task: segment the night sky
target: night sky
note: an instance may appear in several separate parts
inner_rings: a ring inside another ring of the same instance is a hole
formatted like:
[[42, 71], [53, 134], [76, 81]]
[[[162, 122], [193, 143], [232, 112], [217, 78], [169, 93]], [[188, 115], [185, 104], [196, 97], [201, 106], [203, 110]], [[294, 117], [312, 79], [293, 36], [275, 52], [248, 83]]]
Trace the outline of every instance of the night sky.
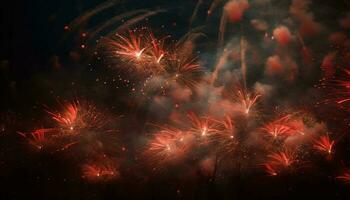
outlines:
[[1, 7], [0, 102], [0, 199], [262, 199], [350, 199], [350, 67], [350, 3], [345, 0], [328, 1], [318, 0], [83, 0], [31, 1], [5, 1]]

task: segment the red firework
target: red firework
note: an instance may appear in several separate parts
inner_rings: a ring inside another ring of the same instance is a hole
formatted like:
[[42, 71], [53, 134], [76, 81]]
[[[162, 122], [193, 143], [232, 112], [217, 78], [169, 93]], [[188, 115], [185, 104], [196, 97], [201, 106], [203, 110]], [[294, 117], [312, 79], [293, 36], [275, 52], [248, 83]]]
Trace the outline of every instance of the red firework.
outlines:
[[328, 135], [324, 136], [320, 136], [319, 139], [315, 140], [313, 146], [315, 149], [321, 152], [324, 152], [328, 154], [331, 154], [333, 150], [334, 141], [330, 139]]
[[195, 113], [191, 112], [189, 113], [188, 114], [188, 118], [190, 119], [191, 125], [192, 126], [190, 130], [190, 132], [194, 134], [203, 138], [210, 136], [218, 132], [219, 132], [218, 125], [212, 118], [208, 117], [198, 117]]
[[270, 175], [273, 176], [277, 176], [278, 174], [276, 167], [272, 164], [270, 163], [266, 163], [262, 165], [265, 167], [265, 172]]
[[346, 171], [348, 172], [345, 172], [341, 175], [336, 177], [336, 178], [344, 181], [350, 183], [350, 171]]
[[190, 146], [190, 139], [189, 135], [180, 130], [176, 129], [167, 128], [163, 128], [163, 129], [155, 134], [144, 154], [146, 158], [150, 160], [151, 163], [157, 165], [168, 162], [172, 161], [176, 161], [183, 158], [186, 154]]
[[238, 90], [237, 92], [237, 96], [238, 100], [242, 106], [244, 113], [244, 114], [248, 115], [251, 111], [257, 102], [261, 95], [250, 93], [248, 91], [244, 90]]
[[234, 152], [238, 143], [236, 136], [236, 132], [234, 124], [232, 120], [228, 115], [224, 120], [220, 121], [217, 122], [219, 126], [218, 125], [217, 131], [214, 132], [210, 137], [213, 143], [214, 142], [219, 153], [226, 155], [228, 155]]
[[117, 49], [115, 52], [116, 54], [129, 61], [137, 61], [137, 62], [142, 60], [144, 51], [147, 49], [144, 45], [142, 35], [136, 35], [135, 32], [130, 30], [128, 36], [130, 37], [125, 37], [121, 35], [117, 34], [116, 35], [119, 40], [117, 41], [112, 41], [112, 46], [113, 46]]
[[269, 154], [268, 157], [268, 161], [265, 163], [263, 165], [265, 169], [266, 173], [267, 173], [270, 175], [275, 176], [279, 174], [284, 171], [289, 170], [297, 161], [296, 156], [293, 152], [288, 150], [284, 150], [284, 151], [277, 152]]
[[325, 100], [325, 103], [331, 103], [347, 111], [350, 111], [350, 70], [347, 69], [342, 71], [344, 72], [338, 76], [340, 77], [336, 78], [332, 79], [333, 80], [326, 79], [322, 80], [325, 81], [320, 85], [324, 88], [325, 88], [329, 89], [330, 95], [331, 93], [330, 97]]
[[296, 163], [296, 159], [294, 154], [288, 151], [280, 151], [282, 152], [273, 153], [267, 156], [270, 158], [270, 163], [276, 166], [280, 166], [287, 167], [291, 166], [295, 161]]
[[56, 112], [47, 111], [51, 116], [53, 120], [57, 122], [60, 126], [68, 130], [74, 130], [75, 125], [76, 127], [78, 113], [79, 111], [79, 102], [77, 102], [73, 101], [64, 105], [63, 108], [62, 112], [60, 112], [54, 113]]
[[48, 144], [49, 140], [47, 136], [48, 133], [51, 133], [55, 130], [51, 129], [37, 129], [32, 132], [28, 134], [20, 132], [16, 132], [18, 133], [24, 137], [28, 139], [29, 144], [40, 150], [41, 150]]
[[106, 117], [104, 117], [102, 113], [98, 111], [94, 105], [87, 102], [82, 102], [82, 103], [78, 100], [70, 102], [61, 105], [61, 111], [51, 111], [47, 110], [47, 114], [48, 112], [52, 118], [57, 124], [59, 129], [62, 133], [69, 134], [76, 134], [80, 133], [80, 130], [93, 128], [98, 129], [102, 128], [107, 122]]
[[287, 136], [292, 135], [294, 131], [288, 124], [289, 118], [290, 120], [290, 115], [286, 115], [278, 119], [263, 126], [262, 130], [266, 133], [271, 136], [275, 139], [282, 136]]
[[152, 45], [147, 52], [152, 59], [150, 60], [155, 63], [159, 65], [164, 58], [164, 57], [166, 54], [166, 52], [163, 47], [164, 45], [164, 40], [165, 38], [161, 40], [156, 39], [153, 33], [151, 32], [149, 33], [150, 37], [151, 45]]
[[115, 167], [110, 164], [86, 164], [88, 165], [84, 165], [82, 170], [83, 172], [82, 178], [83, 178], [90, 181], [105, 181], [117, 178], [119, 175], [119, 173]]
[[199, 64], [196, 58], [194, 58], [190, 55], [183, 55], [175, 53], [169, 55], [165, 69], [167, 71], [163, 75], [173, 81], [182, 85], [186, 86], [190, 88], [195, 88], [200, 80], [201, 76], [204, 72], [202, 67]]

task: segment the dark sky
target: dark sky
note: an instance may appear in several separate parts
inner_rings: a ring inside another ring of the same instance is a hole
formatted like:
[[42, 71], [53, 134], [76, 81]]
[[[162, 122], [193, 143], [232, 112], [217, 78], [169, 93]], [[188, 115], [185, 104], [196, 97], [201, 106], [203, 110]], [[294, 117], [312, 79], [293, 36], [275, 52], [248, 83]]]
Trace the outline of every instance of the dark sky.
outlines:
[[[82, 43], [79, 39], [80, 29], [64, 37], [66, 33], [64, 27], [77, 17], [102, 2], [103, 0], [13, 0], [3, 3], [1, 8], [0, 71], [0, 114], [16, 113], [14, 117], [22, 126], [27, 127], [33, 122], [37, 125], [43, 112], [39, 111], [44, 103], [52, 104], [56, 96], [73, 96], [77, 90], [85, 97], [92, 96], [97, 103], [102, 102], [110, 107], [118, 104], [119, 95], [112, 95], [109, 89], [101, 90], [93, 80], [101, 74], [109, 78], [104, 68], [94, 74], [86, 72], [88, 63], [84, 60], [81, 62], [71, 61], [71, 51], [82, 51], [78, 48]], [[171, 24], [176, 20], [177, 26], [165, 30], [181, 37], [188, 29], [188, 20], [196, 0], [125, 0], [126, 4], [113, 8], [112, 12], [93, 19], [90, 23], [101, 23], [108, 14], [119, 13], [142, 8], [154, 8], [161, 7], [171, 11], [160, 18], [153, 20], [151, 26], [158, 28], [163, 24]], [[349, 7], [347, 0], [315, 0], [312, 9], [316, 19], [331, 28], [336, 27], [335, 19], [345, 14]], [[51, 166], [56, 177], [60, 177], [60, 168], [65, 164], [64, 160], [54, 159], [47, 155], [31, 158], [25, 165], [17, 164], [12, 164], [25, 172], [18, 175], [6, 177], [14, 181], [8, 187], [15, 187], [23, 174], [27, 180], [19, 185], [31, 192], [25, 184], [35, 182], [32, 176], [30, 167], [36, 163], [36, 159], [53, 164], [62, 164], [57, 166]], [[93, 192], [107, 191], [113, 193], [115, 185], [104, 185], [94, 188], [92, 193], [87, 192], [90, 186], [85, 185], [76, 191], [72, 190], [69, 186], [79, 187], [81, 182], [74, 180], [68, 184], [62, 181], [57, 183], [58, 187], [73, 192], [77, 198], [88, 197], [92, 199], [97, 196], [102, 197], [108, 197], [108, 193], [100, 195]], [[292, 193], [293, 188], [283, 188], [280, 183], [284, 181], [284, 176], [280, 180], [272, 181], [265, 185], [260, 181], [261, 188], [255, 187], [259, 192], [267, 194], [265, 190], [274, 190], [269, 188], [269, 184], [281, 189], [280, 193]], [[239, 198], [240, 186], [243, 192], [249, 194], [249, 184], [254, 184], [257, 180], [240, 180], [242, 184], [237, 186], [237, 183], [229, 183], [235, 186]], [[19, 145], [18, 138], [11, 136], [5, 140], [0, 141], [1, 159], [3, 152], [14, 152], [12, 150], [1, 151], [5, 143], [10, 150], [12, 142]], [[334, 182], [323, 179], [314, 185], [313, 192], [318, 191], [318, 187], [325, 188], [331, 187]], [[198, 189], [201, 185], [199, 184], [195, 196], [200, 197], [211, 192], [205, 189]], [[51, 187], [43, 182], [45, 187], [47, 196], [52, 196], [51, 192], [57, 192], [53, 186]], [[126, 195], [132, 191], [133, 184], [126, 180], [127, 190], [120, 192]], [[338, 194], [340, 188], [331, 188], [327, 197]], [[308, 186], [308, 179], [299, 188], [300, 194], [309, 192], [302, 188]], [[151, 190], [163, 185], [156, 181], [147, 187]], [[44, 173], [43, 177], [50, 177], [51, 169], [47, 169], [36, 173]], [[58, 70], [53, 67], [56, 57], [63, 70]], [[72, 86], [71, 82], [80, 81], [80, 87]], [[212, 32], [217, 31], [218, 22], [214, 22]], [[5, 160], [11, 160], [12, 163], [18, 163], [15, 159], [8, 156]], [[330, 167], [322, 162], [326, 174]], [[40, 192], [40, 184], [37, 184], [35, 190]], [[278, 2], [287, 2], [287, 0], [274, 0]], [[42, 170], [45, 165], [35, 168]], [[201, 10], [199, 15], [203, 14], [206, 10]], [[210, 1], [205, 1], [208, 7]], [[10, 172], [16, 173], [16, 168]], [[17, 152], [16, 157], [22, 156]], [[150, 193], [150, 197], [156, 194]], [[79, 192], [85, 193], [80, 196]], [[12, 127], [13, 130], [19, 127]], [[142, 184], [137, 185], [142, 188]]]

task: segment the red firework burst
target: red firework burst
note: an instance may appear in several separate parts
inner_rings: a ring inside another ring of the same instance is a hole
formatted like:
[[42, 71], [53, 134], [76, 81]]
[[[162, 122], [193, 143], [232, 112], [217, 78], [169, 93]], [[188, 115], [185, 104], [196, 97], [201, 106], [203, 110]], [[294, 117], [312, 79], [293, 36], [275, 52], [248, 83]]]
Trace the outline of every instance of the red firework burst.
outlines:
[[227, 117], [225, 119], [221, 121], [217, 121], [218, 125], [219, 125], [217, 129], [219, 131], [215, 131], [214, 134], [210, 135], [210, 138], [212, 141], [217, 146], [215, 146], [220, 154], [229, 155], [233, 153], [238, 143], [236, 136], [236, 132], [234, 124], [232, 120], [229, 116], [225, 116]]
[[160, 166], [161, 164], [173, 161], [177, 161], [183, 158], [186, 154], [189, 149], [190, 145], [190, 139], [189, 135], [180, 130], [176, 129], [169, 128], [163, 127], [163, 129], [155, 134], [144, 154], [147, 159], [153, 164]]
[[61, 104], [61, 111], [51, 111], [47, 110], [47, 114], [48, 112], [52, 118], [57, 124], [59, 129], [62, 133], [69, 134], [76, 134], [80, 133], [80, 130], [89, 129], [99, 129], [103, 127], [108, 121], [101, 112], [98, 112], [96, 107], [92, 104], [87, 102], [81, 102], [77, 99], [76, 101], [68, 102], [64, 104]]
[[350, 183], [350, 171], [346, 171], [348, 172], [345, 172], [341, 175], [336, 177], [336, 178], [344, 181]]
[[240, 89], [237, 91], [237, 95], [238, 101], [242, 106], [244, 113], [244, 114], [249, 115], [249, 114], [256, 104], [261, 96], [261, 95], [250, 93], [249, 92], [245, 90]]
[[129, 34], [127, 38], [119, 34], [115, 34], [119, 40], [117, 41], [112, 41], [112, 45], [116, 47], [117, 50], [115, 52], [116, 54], [129, 61], [136, 61], [138, 62], [142, 60], [144, 51], [146, 50], [142, 35], [136, 35], [134, 31], [129, 30]]
[[321, 152], [324, 152], [328, 154], [331, 154], [333, 150], [334, 141], [330, 139], [328, 135], [324, 136], [320, 136], [317, 140], [314, 141], [313, 147], [317, 150]]
[[17, 132], [17, 133], [28, 139], [29, 144], [40, 150], [41, 150], [46, 146], [48, 145], [49, 141], [47, 134], [52, 133], [56, 130], [52, 129], [47, 129], [41, 128], [43, 129], [37, 129], [30, 133], [26, 134], [27, 133]]
[[296, 154], [289, 150], [285, 150], [283, 151], [277, 152], [269, 154], [268, 157], [268, 161], [265, 163], [263, 165], [265, 169], [266, 173], [267, 173], [270, 175], [275, 176], [279, 174], [284, 171], [289, 170], [297, 161]]
[[83, 174], [82, 177], [83, 178], [89, 181], [106, 181], [110, 180], [115, 179], [119, 176], [119, 172], [113, 165], [106, 163], [104, 164], [87, 164], [82, 167]]
[[189, 114], [188, 112], [188, 117], [190, 120], [192, 126], [190, 130], [190, 132], [194, 134], [195, 135], [202, 137], [200, 138], [205, 138], [219, 132], [218, 125], [212, 118], [205, 116], [207, 117], [198, 117], [195, 113], [191, 112]]
[[278, 119], [263, 126], [262, 130], [266, 133], [271, 136], [275, 139], [282, 136], [288, 136], [293, 134], [294, 130], [288, 125], [288, 121], [290, 120], [290, 115], [286, 115]]

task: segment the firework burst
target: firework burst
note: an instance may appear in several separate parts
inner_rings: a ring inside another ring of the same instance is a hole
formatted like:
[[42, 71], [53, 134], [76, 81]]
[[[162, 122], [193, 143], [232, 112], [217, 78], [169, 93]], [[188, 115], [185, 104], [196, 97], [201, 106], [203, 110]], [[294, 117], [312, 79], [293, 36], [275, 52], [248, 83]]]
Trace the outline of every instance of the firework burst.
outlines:
[[224, 120], [218, 121], [217, 122], [219, 126], [218, 125], [217, 131], [216, 131], [210, 136], [212, 141], [215, 145], [216, 148], [221, 155], [228, 155], [232, 154], [235, 150], [238, 143], [238, 141], [236, 137], [236, 130], [232, 119], [228, 116], [226, 116]]
[[82, 178], [92, 182], [96, 182], [113, 180], [119, 177], [119, 173], [115, 166], [114, 166], [110, 163], [106, 162], [108, 163], [89, 164], [83, 165], [82, 170], [82, 174], [83, 172]]
[[65, 104], [61, 104], [61, 111], [51, 111], [47, 110], [47, 112], [56, 123], [61, 131], [66, 134], [76, 134], [80, 133], [79, 131], [86, 129], [95, 129], [97, 130], [102, 128], [106, 125], [107, 121], [106, 117], [102, 113], [97, 111], [97, 108], [93, 104], [86, 102], [81, 102], [77, 99], [76, 101], [68, 102]]
[[268, 161], [265, 163], [263, 165], [267, 174], [274, 176], [277, 175], [284, 171], [291, 169], [292, 166], [298, 161], [295, 153], [289, 150], [284, 150], [278, 152], [272, 153], [267, 156], [268, 157]]
[[249, 115], [261, 96], [261, 95], [250, 93], [245, 90], [238, 90], [237, 93], [238, 102], [241, 104], [244, 112], [244, 114]]
[[333, 150], [334, 141], [330, 139], [328, 135], [326, 136], [321, 136], [316, 140], [314, 142], [313, 147], [317, 150], [321, 152], [324, 152], [328, 154], [332, 154]]
[[341, 175], [336, 177], [337, 179], [342, 180], [346, 182], [350, 183], [350, 171], [346, 171], [348, 172], [345, 172]]
[[276, 139], [279, 137], [283, 137], [291, 135], [294, 131], [293, 130], [288, 124], [290, 117], [290, 115], [286, 115], [272, 122], [268, 123], [262, 127], [262, 131], [275, 139]]
[[176, 162], [184, 158], [191, 145], [190, 138], [186, 133], [180, 130], [171, 128], [163, 127], [162, 130], [154, 134], [153, 138], [150, 142], [148, 147], [144, 153], [144, 155], [152, 164], [156, 166], [155, 168], [159, 167], [166, 163], [172, 162]]
[[48, 134], [51, 134], [55, 131], [52, 129], [47, 129], [41, 128], [43, 129], [37, 129], [30, 133], [28, 133], [16, 132], [19, 134], [27, 139], [28, 139], [28, 143], [39, 150], [45, 149], [43, 148], [46, 147], [49, 145], [49, 138]]
[[195, 114], [196, 113], [191, 112], [189, 113], [188, 114], [188, 119], [189, 117], [191, 123], [191, 127], [190, 132], [200, 137], [201, 138], [207, 138], [209, 135], [209, 137], [218, 132], [219, 132], [218, 125], [213, 119], [207, 116], [205, 117], [200, 117]]
[[350, 108], [350, 70], [346, 69], [342, 71], [342, 73], [336, 78], [330, 79], [326, 79], [322, 80], [322, 82], [321, 87], [329, 90], [329, 91], [331, 95], [325, 100], [325, 103], [332, 104], [337, 106], [349, 112]]

